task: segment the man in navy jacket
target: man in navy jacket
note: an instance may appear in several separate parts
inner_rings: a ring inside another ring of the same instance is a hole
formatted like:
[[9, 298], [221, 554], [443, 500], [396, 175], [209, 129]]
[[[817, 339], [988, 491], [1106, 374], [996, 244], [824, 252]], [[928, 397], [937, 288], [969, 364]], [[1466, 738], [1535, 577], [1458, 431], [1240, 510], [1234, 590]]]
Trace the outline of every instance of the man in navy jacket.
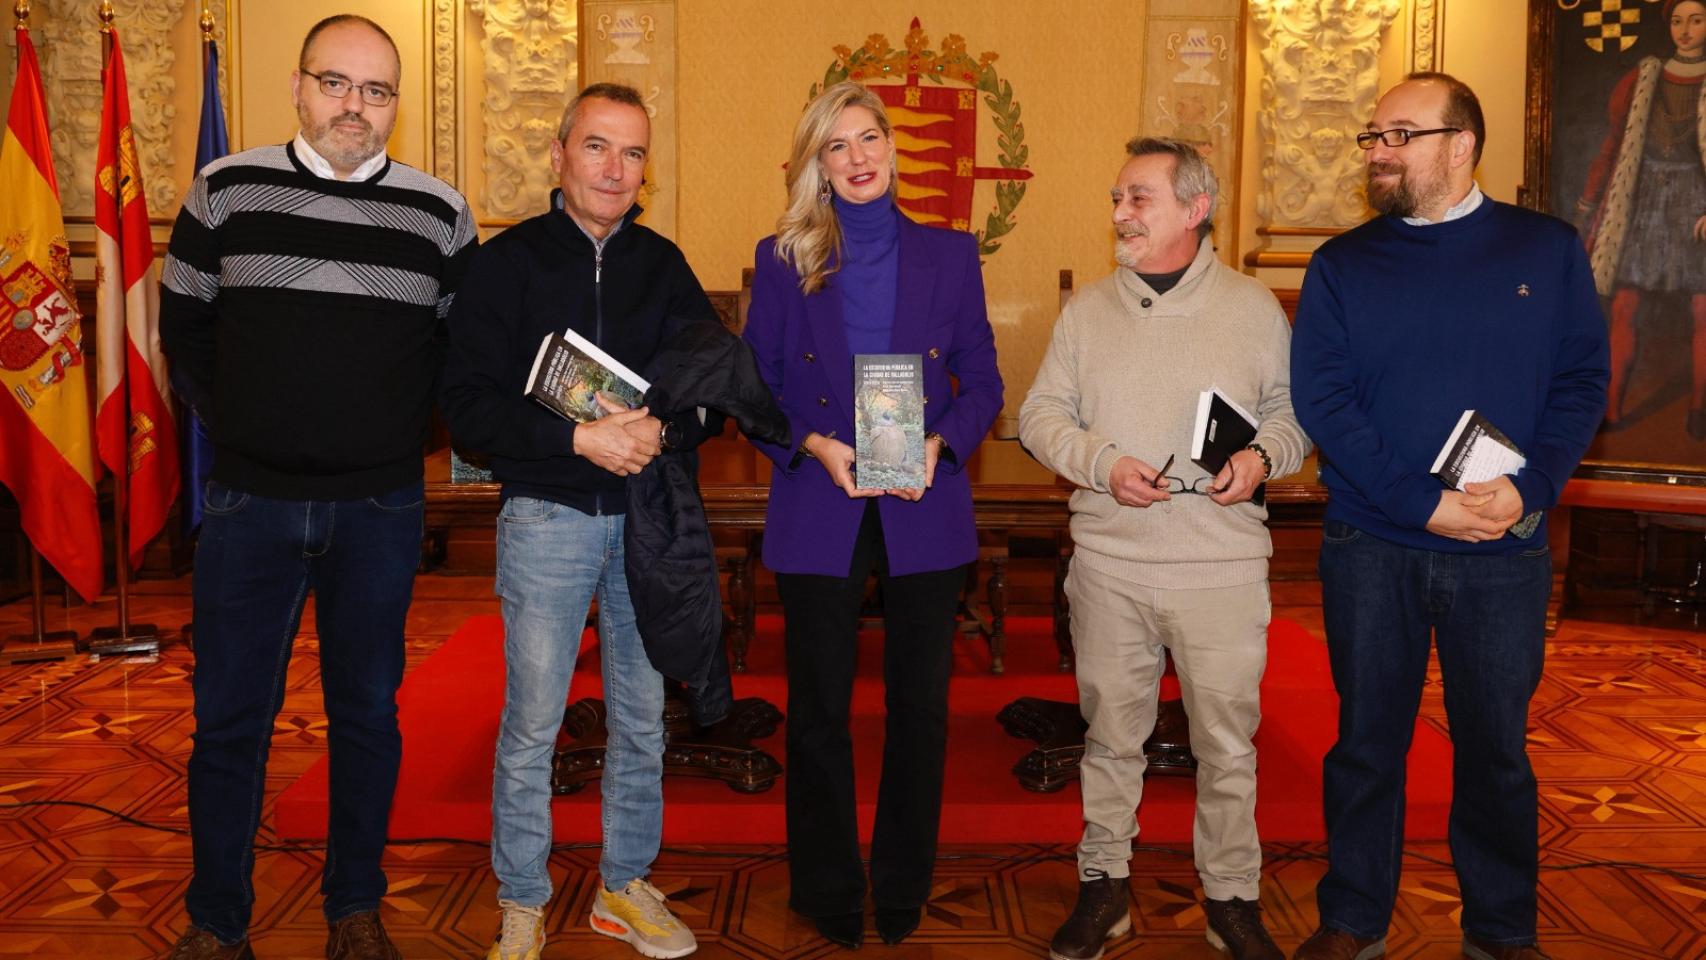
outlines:
[[[1543, 956], [1535, 945], [1538, 839], [1536, 783], [1525, 752], [1527, 706], [1540, 678], [1551, 571], [1545, 519], [1595, 433], [1605, 406], [1608, 365], [1605, 327], [1581, 241], [1568, 223], [1484, 198], [1472, 178], [1485, 139], [1481, 109], [1472, 90], [1445, 74], [1415, 74], [1383, 96], [1358, 144], [1366, 151], [1369, 202], [1382, 215], [1322, 246], [1305, 277], [1292, 342], [1292, 397], [1300, 421], [1322, 452], [1322, 479], [1330, 492], [1320, 564], [1327, 643], [1340, 705], [1339, 738], [1323, 764], [1330, 867], [1318, 888], [1321, 927], [1296, 953], [1297, 960], [1369, 960], [1380, 955], [1398, 887], [1406, 765], [1432, 638], [1436, 640], [1455, 755], [1450, 841], [1463, 898], [1464, 955], [1475, 960], [1532, 960]], [[1527, 461], [1516, 473], [1454, 491], [1429, 474], [1433, 460], [1466, 408], [1480, 412], [1521, 448]]]
[[649, 957], [682, 957], [696, 949], [693, 935], [666, 907], [663, 895], [645, 879], [660, 847], [662, 821], [663, 681], [642, 647], [623, 563], [628, 481], [664, 449], [692, 446], [707, 432], [696, 417], [662, 422], [644, 408], [610, 413], [587, 424], [562, 419], [522, 395], [532, 361], [544, 336], [571, 327], [631, 370], [642, 370], [677, 330], [690, 323], [718, 323], [714, 310], [676, 245], [634, 221], [649, 143], [649, 121], [639, 94], [630, 87], [598, 83], [583, 91], [566, 109], [551, 156], [562, 187], [552, 193], [552, 209], [504, 231], [473, 262], [451, 320], [451, 346], [440, 399], [458, 446], [487, 454], [503, 491], [498, 523], [496, 584], [505, 625], [506, 695], [495, 760], [492, 853], [504, 921], [489, 960], [537, 960], [543, 945], [543, 911], [550, 898], [551, 758], [591, 599], [598, 597], [600, 657], [609, 736], [601, 782], [604, 830], [600, 888], [589, 918], [594, 931], [628, 942]]

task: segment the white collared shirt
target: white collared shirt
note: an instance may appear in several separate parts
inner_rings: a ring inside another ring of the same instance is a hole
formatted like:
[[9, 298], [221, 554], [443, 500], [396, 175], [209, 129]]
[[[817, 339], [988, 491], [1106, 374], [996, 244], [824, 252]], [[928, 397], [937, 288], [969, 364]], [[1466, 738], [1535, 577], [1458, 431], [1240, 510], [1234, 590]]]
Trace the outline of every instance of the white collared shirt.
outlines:
[[339, 177], [329, 162], [313, 148], [299, 132], [294, 139], [293, 146], [297, 156], [308, 169], [318, 177], [335, 180], [344, 179], [351, 181], [365, 181], [385, 165], [388, 157], [383, 150], [357, 167], [347, 178]]
[[[1471, 189], [1464, 199], [1448, 209], [1437, 223], [1445, 223], [1465, 216], [1477, 209], [1482, 202], [1484, 197], [1477, 184], [1472, 181]], [[1432, 225], [1437, 222], [1425, 218], [1413, 217], [1405, 217], [1403, 222], [1415, 226], [1423, 226]]]

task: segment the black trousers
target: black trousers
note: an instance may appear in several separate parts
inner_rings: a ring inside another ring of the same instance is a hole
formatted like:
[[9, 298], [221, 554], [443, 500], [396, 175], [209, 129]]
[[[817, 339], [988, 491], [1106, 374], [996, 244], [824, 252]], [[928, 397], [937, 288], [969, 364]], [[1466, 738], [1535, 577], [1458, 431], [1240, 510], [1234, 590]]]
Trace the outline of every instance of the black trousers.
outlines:
[[790, 906], [799, 913], [818, 918], [861, 911], [866, 889], [858, 839], [852, 740], [849, 725], [861, 597], [873, 564], [882, 588], [884, 624], [885, 742], [871, 857], [872, 898], [878, 908], [912, 908], [924, 905], [930, 888], [940, 822], [947, 724], [947, 696], [958, 595], [965, 579], [965, 567], [900, 576], [889, 574], [879, 514], [874, 501], [867, 506], [846, 577], [778, 573], [778, 588], [785, 615], [785, 644], [789, 687], [786, 727], [786, 817], [791, 879]]

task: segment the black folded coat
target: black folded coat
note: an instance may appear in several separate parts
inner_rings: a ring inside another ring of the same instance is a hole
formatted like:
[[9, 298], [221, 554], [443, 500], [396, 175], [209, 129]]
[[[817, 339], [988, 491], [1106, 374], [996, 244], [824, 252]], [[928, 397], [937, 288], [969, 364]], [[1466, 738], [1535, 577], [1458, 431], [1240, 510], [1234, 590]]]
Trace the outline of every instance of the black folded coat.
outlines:
[[[719, 572], [697, 478], [698, 456], [693, 449], [665, 451], [626, 483], [628, 509], [625, 530], [626, 574], [640, 636], [653, 667], [667, 677], [687, 683], [692, 722], [705, 726], [723, 719], [733, 706], [732, 687], [723, 643]], [[749, 345], [719, 325], [702, 323], [685, 326], [659, 349], [643, 373], [652, 384], [642, 402], [662, 420], [697, 418], [700, 407], [719, 420], [708, 433], [716, 433], [722, 416], [734, 419], [746, 435], [780, 445], [791, 444], [787, 419], [760, 375]]]

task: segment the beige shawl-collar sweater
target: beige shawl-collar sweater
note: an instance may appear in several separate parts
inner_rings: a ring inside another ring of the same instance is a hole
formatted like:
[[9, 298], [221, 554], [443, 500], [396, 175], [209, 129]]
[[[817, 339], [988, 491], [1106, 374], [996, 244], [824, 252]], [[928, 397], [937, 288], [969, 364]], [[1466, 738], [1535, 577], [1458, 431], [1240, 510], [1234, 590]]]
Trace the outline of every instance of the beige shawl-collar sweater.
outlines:
[[1037, 460], [1078, 487], [1071, 497], [1071, 530], [1079, 563], [1145, 586], [1174, 589], [1235, 586], [1265, 579], [1272, 546], [1265, 524], [1266, 509], [1247, 502], [1224, 507], [1203, 496], [1180, 494], [1146, 508], [1123, 507], [1108, 491], [1109, 476], [1116, 459], [1129, 454], [1157, 469], [1174, 456], [1169, 473], [1189, 484], [1206, 473], [1190, 460], [1191, 438], [1199, 392], [1214, 386], [1258, 418], [1257, 440], [1273, 459], [1273, 478], [1297, 472], [1311, 447], [1292, 410], [1289, 385], [1289, 324], [1275, 297], [1263, 284], [1222, 264], [1205, 238], [1179, 284], [1160, 295], [1126, 267], [1084, 288], [1067, 303], [1054, 327], [1049, 348], [1020, 413], [1020, 441]]

